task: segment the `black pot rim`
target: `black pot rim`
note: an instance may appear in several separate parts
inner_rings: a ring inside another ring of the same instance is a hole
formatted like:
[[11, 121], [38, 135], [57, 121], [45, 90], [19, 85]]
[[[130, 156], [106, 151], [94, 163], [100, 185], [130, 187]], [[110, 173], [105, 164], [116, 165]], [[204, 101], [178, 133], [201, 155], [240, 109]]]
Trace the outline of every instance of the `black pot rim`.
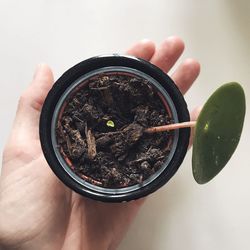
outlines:
[[107, 202], [118, 202], [134, 200], [145, 196], [155, 191], [165, 184], [176, 172], [181, 164], [186, 154], [189, 142], [190, 128], [187, 128], [179, 130], [179, 137], [176, 150], [173, 157], [168, 166], [155, 180], [139, 189], [128, 193], [110, 194], [94, 191], [76, 182], [62, 167], [57, 158], [53, 149], [51, 137], [51, 123], [56, 104], [66, 89], [75, 81], [82, 76], [94, 70], [105, 67], [114, 66], [118, 66], [129, 67], [145, 73], [156, 80], [167, 92], [170, 96], [173, 102], [178, 115], [179, 122], [190, 121], [189, 114], [186, 103], [182, 95], [171, 78], [158, 68], [145, 60], [130, 56], [116, 55], [109, 55], [93, 57], [79, 63], [68, 70], [58, 79], [49, 93], [44, 103], [41, 114], [40, 121], [40, 139], [43, 152], [46, 159], [49, 165], [53, 171], [63, 183], [81, 195], [94, 199]]

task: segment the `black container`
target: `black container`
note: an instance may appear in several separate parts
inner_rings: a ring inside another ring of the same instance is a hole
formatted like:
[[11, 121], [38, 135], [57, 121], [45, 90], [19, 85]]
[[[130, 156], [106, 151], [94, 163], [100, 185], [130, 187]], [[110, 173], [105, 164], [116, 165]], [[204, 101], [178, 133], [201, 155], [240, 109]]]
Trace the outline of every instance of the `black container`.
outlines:
[[141, 184], [123, 188], [104, 188], [90, 183], [77, 176], [70, 168], [64, 160], [59, 151], [57, 145], [55, 133], [55, 126], [60, 111], [67, 96], [89, 78], [101, 73], [110, 73], [115, 72], [136, 75], [147, 80], [156, 88], [163, 103], [167, 103], [168, 108], [172, 115], [174, 122], [182, 122], [189, 121], [189, 114], [185, 100], [179, 90], [169, 76], [157, 67], [146, 61], [131, 56], [109, 55], [105, 56], [93, 57], [78, 64], [68, 70], [58, 79], [49, 93], [44, 103], [40, 119], [40, 139], [43, 152], [49, 165], [54, 172], [63, 183], [81, 195], [94, 199], [107, 202], [118, 202], [134, 200], [145, 196], [155, 191], [165, 184], [175, 173], [184, 159], [189, 143], [190, 129], [187, 128], [174, 131], [174, 138], [169, 156], [162, 167], [152, 176]]

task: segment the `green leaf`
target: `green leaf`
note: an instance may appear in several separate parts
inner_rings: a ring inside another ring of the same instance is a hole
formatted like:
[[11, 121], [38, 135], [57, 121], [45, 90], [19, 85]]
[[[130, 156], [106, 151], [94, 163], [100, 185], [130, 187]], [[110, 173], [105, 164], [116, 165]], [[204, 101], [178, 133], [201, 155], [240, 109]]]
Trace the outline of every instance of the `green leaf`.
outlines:
[[193, 148], [192, 161], [193, 175], [198, 184], [202, 184], [206, 183], [216, 176], [223, 168], [229, 160], [234, 152], [239, 142], [243, 126], [245, 114], [245, 97], [243, 88], [238, 83], [232, 82], [223, 85], [214, 92], [205, 104], [199, 116], [196, 124]]

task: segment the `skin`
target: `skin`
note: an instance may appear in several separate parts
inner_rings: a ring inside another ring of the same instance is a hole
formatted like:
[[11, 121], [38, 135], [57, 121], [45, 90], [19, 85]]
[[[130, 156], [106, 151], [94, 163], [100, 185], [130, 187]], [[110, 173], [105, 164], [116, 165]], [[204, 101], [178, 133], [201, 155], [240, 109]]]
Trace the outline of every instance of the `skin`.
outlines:
[[[89, 249], [93, 250], [98, 249], [116, 249], [127, 230], [144, 201], [143, 199], [126, 203], [113, 204], [94, 201], [80, 196], [69, 189], [58, 180], [47, 164], [41, 150], [38, 131], [40, 113], [44, 100], [54, 81], [51, 69], [46, 64], [42, 64], [38, 67], [31, 83], [20, 98], [16, 116], [10, 137], [4, 149], [2, 171], [0, 182], [0, 249], [50, 249], [54, 250], [59, 249], [68, 250]], [[171, 69], [183, 52], [185, 43], [178, 37], [168, 37], [157, 49], [152, 41], [144, 40], [136, 44], [128, 50], [127, 54], [136, 56], [145, 59], [158, 66], [167, 73]], [[183, 94], [188, 90], [199, 74], [200, 68], [199, 63], [193, 59], [187, 59], [178, 66], [172, 77]], [[198, 113], [198, 109], [191, 115], [194, 120]]]

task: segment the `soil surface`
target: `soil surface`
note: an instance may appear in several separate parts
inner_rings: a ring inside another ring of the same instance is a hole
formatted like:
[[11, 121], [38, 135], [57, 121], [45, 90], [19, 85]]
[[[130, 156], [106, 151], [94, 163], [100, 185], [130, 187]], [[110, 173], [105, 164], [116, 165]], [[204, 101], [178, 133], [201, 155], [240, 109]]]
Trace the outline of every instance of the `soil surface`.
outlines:
[[152, 89], [147, 80], [135, 76], [122, 73], [105, 73], [91, 78], [69, 96], [59, 115], [57, 125], [56, 133], [58, 146], [63, 157], [73, 171], [80, 177], [88, 182], [101, 187], [110, 188], [120, 188], [142, 183], [162, 167], [162, 165], [168, 156], [172, 141], [173, 136], [172, 132], [165, 132], [150, 134], [144, 133], [144, 128], [172, 123], [171, 118], [167, 113], [166, 109], [158, 94]]

